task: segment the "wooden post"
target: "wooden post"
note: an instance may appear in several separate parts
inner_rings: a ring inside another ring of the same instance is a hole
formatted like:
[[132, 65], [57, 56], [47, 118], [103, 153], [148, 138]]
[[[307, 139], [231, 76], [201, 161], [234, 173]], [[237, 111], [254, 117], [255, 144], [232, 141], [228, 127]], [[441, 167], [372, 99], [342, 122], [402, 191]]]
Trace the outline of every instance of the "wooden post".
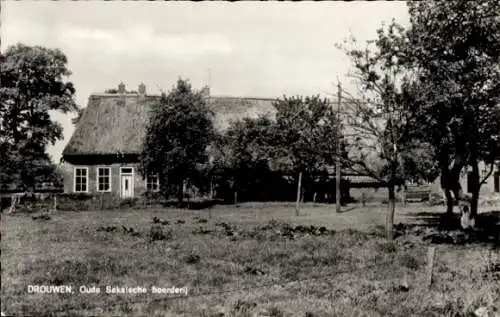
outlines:
[[234, 202], [235, 206], [238, 206], [238, 197], [237, 199], [238, 194], [237, 189], [234, 193]]
[[362, 193], [362, 206], [365, 207], [366, 203], [365, 194], [364, 190]]
[[432, 284], [433, 274], [433, 270], [435, 258], [435, 248], [436, 247], [432, 246], [428, 248], [427, 263], [426, 282], [427, 287], [430, 288]]
[[17, 201], [18, 196], [15, 194], [14, 193], [11, 197], [11, 206], [9, 208], [8, 213], [10, 214], [14, 212]]
[[209, 192], [210, 198], [210, 204], [208, 208], [209, 215], [209, 219], [212, 219], [212, 207], [214, 196], [213, 181], [213, 177], [211, 177], [210, 180], [210, 194]]
[[313, 197], [313, 202], [315, 205], [316, 202], [317, 192], [314, 192]]
[[403, 281], [402, 286], [407, 290], [409, 289], [408, 274], [406, 267], [404, 270]]
[[54, 206], [53, 211], [56, 212], [57, 210], [57, 195], [54, 195]]
[[210, 200], [213, 200], [214, 194], [213, 184], [213, 180], [211, 178], [210, 183], [210, 191], [209, 196], [210, 194]]
[[299, 207], [301, 196], [301, 188], [302, 176], [302, 172], [300, 172], [299, 175], [298, 183], [297, 187], [297, 191], [296, 208], [296, 216], [299, 216]]
[[407, 201], [407, 195], [405, 186], [403, 183], [402, 193], [402, 197], [403, 207], [406, 207]]
[[[336, 159], [336, 211], [337, 213], [341, 211], [341, 184], [340, 179], [341, 177], [340, 168], [341, 170], [340, 157], [341, 148], [340, 143], [340, 135], [337, 136]], [[337, 114], [337, 118], [339, 122], [340, 120], [340, 115], [341, 93], [341, 85], [339, 80], [338, 85], [338, 95]]]

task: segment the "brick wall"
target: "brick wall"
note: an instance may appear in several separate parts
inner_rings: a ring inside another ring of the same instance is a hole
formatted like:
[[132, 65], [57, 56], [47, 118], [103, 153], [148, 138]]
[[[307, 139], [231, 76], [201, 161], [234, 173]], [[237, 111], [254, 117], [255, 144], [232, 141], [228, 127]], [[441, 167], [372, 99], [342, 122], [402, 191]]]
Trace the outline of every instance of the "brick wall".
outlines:
[[134, 187], [134, 197], [138, 197], [142, 195], [146, 192], [146, 182], [139, 173], [137, 164], [123, 164], [119, 163], [94, 165], [85, 165], [81, 164], [77, 165], [64, 162], [61, 167], [64, 177], [64, 193], [74, 193], [74, 169], [80, 167], [84, 168], [84, 167], [88, 168], [88, 193], [102, 193], [97, 191], [97, 169], [100, 167], [107, 167], [111, 168], [111, 193], [105, 191], [104, 195], [110, 194], [119, 196], [121, 183], [120, 178], [120, 167], [133, 167], [134, 171], [133, 177]]

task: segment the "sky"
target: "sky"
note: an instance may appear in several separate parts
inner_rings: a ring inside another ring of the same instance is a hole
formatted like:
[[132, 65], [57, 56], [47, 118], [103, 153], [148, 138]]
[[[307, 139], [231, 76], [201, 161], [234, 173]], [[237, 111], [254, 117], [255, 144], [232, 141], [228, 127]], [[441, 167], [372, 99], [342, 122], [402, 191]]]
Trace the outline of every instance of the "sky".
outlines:
[[[337, 77], [348, 90], [350, 79], [346, 76], [351, 68], [345, 54], [334, 45], [353, 35], [360, 44], [375, 38], [377, 28], [393, 19], [404, 26], [410, 22], [405, 1], [345, 2], [216, 2], [70, 1], [2, 1], [1, 20], [1, 52], [11, 45], [21, 43], [62, 49], [68, 59], [68, 68], [73, 72], [68, 80], [74, 83], [76, 90], [75, 101], [84, 108], [90, 94], [112, 88], [123, 82], [129, 90], [136, 90], [141, 81], [147, 86], [147, 93], [154, 94], [170, 90], [178, 78], [188, 79], [196, 90], [208, 83], [212, 95], [277, 98], [286, 95], [298, 95], [335, 94]], [[56, 113], [51, 117], [63, 125], [65, 138], [47, 149], [54, 161], [58, 163], [62, 151], [74, 131], [71, 119], [75, 116]]]

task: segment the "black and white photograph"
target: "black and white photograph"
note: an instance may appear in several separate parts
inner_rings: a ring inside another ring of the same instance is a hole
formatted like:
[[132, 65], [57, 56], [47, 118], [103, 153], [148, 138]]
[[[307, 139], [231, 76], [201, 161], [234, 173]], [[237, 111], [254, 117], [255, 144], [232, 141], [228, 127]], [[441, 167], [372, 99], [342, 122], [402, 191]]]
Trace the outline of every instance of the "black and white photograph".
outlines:
[[0, 1], [0, 199], [1, 316], [304, 317], [375, 317], [398, 316], [500, 317], [500, 2], [496, 0], [398, 1], [22, 1]]

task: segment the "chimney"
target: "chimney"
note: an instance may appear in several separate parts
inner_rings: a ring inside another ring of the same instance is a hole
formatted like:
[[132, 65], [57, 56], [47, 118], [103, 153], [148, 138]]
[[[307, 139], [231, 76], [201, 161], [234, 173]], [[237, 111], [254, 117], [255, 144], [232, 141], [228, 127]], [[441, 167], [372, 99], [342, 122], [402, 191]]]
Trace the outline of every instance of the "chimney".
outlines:
[[201, 94], [203, 98], [209, 98], [210, 96], [210, 90], [209, 86], [205, 85], [201, 90]]
[[118, 93], [123, 94], [125, 94], [126, 91], [125, 86], [125, 85], [122, 81], [118, 86]]
[[141, 83], [138, 88], [139, 97], [140, 96], [145, 96], [146, 94], [146, 85], [145, 87], [144, 83], [141, 82]]

